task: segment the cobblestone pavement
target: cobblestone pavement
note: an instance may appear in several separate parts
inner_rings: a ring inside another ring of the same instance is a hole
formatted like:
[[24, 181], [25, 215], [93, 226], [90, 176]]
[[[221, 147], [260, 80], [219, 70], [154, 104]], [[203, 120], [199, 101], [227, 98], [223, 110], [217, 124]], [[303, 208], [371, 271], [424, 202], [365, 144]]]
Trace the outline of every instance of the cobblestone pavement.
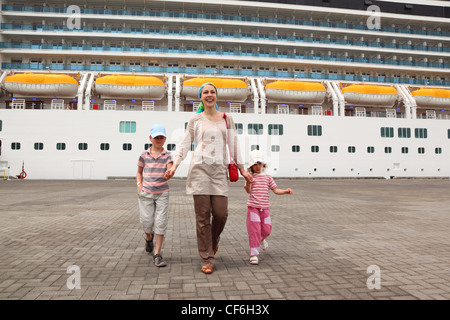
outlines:
[[[404, 299], [409, 300], [450, 299], [450, 181], [434, 179], [412, 180], [350, 180], [303, 180], [275, 179], [280, 188], [292, 187], [295, 195], [271, 196], [272, 235], [268, 238], [269, 250], [262, 254], [259, 266], [249, 265], [249, 247], [245, 221], [247, 196], [240, 181], [231, 185], [228, 222], [222, 235], [213, 275], [206, 275], [201, 272], [196, 240], [192, 198], [184, 193], [185, 180], [172, 179], [168, 228], [163, 249], [167, 267], [157, 268], [144, 250], [144, 238], [139, 219], [135, 180], [75, 181], [56, 181], [18, 180], [0, 181], [0, 216], [1, 222], [0, 245], [0, 298], [13, 300], [56, 299], [170, 299], [252, 300], [343, 299]], [[71, 266], [79, 267], [79, 275]]]

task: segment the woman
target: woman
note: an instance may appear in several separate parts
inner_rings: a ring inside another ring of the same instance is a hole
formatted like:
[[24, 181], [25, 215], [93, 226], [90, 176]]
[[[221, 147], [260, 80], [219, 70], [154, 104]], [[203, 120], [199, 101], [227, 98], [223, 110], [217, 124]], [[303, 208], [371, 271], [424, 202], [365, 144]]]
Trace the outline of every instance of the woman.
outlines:
[[172, 168], [166, 171], [166, 179], [170, 179], [174, 174], [181, 161], [185, 159], [194, 139], [197, 144], [192, 157], [186, 184], [186, 193], [193, 195], [196, 218], [196, 225], [198, 248], [202, 263], [202, 271], [207, 274], [213, 273], [214, 256], [218, 249], [220, 235], [224, 228], [228, 214], [228, 179], [227, 170], [229, 162], [227, 158], [227, 148], [228, 138], [232, 155], [235, 160], [241, 175], [248, 181], [252, 182], [252, 177], [245, 171], [237, 141], [236, 131], [232, 117], [227, 114], [228, 134], [223, 112], [219, 112], [216, 104], [217, 98], [217, 88], [211, 83], [204, 83], [199, 90], [199, 98], [201, 102], [197, 113], [190, 118], [185, 135], [176, 154]]

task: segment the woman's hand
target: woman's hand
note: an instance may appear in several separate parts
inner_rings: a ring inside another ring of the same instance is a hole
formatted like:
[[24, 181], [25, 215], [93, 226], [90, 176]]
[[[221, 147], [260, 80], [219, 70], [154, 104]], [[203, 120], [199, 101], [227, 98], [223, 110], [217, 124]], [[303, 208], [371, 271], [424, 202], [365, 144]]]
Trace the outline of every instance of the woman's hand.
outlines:
[[166, 170], [165, 175], [164, 173], [164, 177], [167, 181], [168, 180], [174, 176], [176, 170], [175, 166], [172, 166], [170, 169]]
[[247, 182], [247, 184], [251, 184], [253, 181], [253, 176], [251, 175], [242, 168], [239, 169], [239, 170], [241, 174], [245, 179]]

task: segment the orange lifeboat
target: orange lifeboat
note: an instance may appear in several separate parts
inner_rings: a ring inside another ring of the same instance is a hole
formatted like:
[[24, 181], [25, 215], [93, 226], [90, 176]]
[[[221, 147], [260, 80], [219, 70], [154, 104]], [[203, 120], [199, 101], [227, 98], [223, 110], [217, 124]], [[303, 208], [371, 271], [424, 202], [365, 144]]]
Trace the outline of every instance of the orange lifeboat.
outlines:
[[450, 107], [450, 90], [446, 89], [421, 88], [421, 89], [416, 90], [411, 93], [415, 100], [418, 107], [427, 108], [437, 108]]
[[393, 106], [398, 98], [398, 94], [397, 90], [393, 87], [388, 86], [368, 85], [351, 85], [343, 88], [342, 91], [346, 104], [356, 106], [364, 106], [371, 107], [369, 106], [380, 107], [393, 107]]
[[325, 97], [326, 91], [325, 87], [321, 83], [294, 81], [280, 81], [282, 80], [269, 83], [265, 86], [266, 97], [269, 102], [280, 103], [304, 103], [319, 104], [323, 103]]
[[244, 81], [238, 79], [224, 78], [202, 78], [198, 77], [183, 81], [183, 85], [182, 94], [186, 96], [186, 99], [198, 100], [198, 90], [204, 83], [208, 82], [212, 83], [216, 86], [218, 93], [218, 101], [234, 101], [241, 102], [246, 100], [249, 94], [249, 89], [247, 85]]
[[165, 96], [165, 85], [159, 78], [150, 76], [120, 75], [109, 75], [97, 78], [95, 84], [95, 91], [104, 98], [144, 98], [160, 100]]
[[28, 73], [21, 74], [17, 74], [5, 77], [5, 89], [15, 95], [13, 96], [32, 97], [75, 97], [77, 93], [79, 84], [73, 77], [65, 74], [50, 74]]

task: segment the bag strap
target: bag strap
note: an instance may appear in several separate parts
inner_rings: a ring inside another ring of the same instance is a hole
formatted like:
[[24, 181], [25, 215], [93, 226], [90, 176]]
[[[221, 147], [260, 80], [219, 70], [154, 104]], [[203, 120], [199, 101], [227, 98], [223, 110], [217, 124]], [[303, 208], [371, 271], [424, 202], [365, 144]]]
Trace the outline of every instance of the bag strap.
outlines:
[[227, 139], [228, 147], [229, 151], [230, 161], [234, 162], [232, 157], [231, 155], [231, 151], [229, 139], [229, 131], [226, 113], [224, 111], [223, 117], [225, 121], [226, 125], [227, 135]]

